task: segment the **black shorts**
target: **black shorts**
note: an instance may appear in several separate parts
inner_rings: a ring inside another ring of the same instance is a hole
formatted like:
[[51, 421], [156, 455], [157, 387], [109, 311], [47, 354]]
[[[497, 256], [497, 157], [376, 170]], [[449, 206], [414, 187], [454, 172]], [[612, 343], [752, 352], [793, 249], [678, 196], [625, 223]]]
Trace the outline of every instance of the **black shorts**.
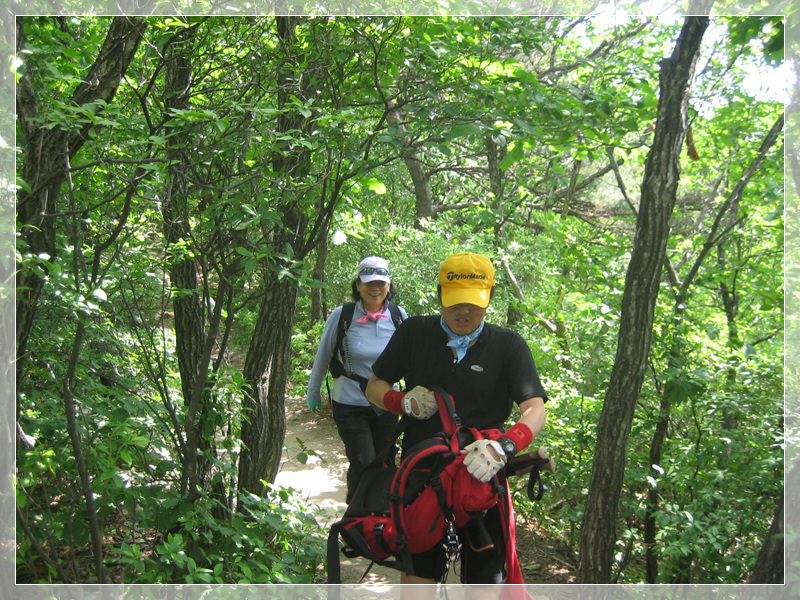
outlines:
[[[479, 551], [474, 550], [470, 541], [471, 534], [464, 528], [458, 530], [459, 540], [461, 547], [460, 582], [466, 584], [501, 584], [505, 579], [505, 547], [503, 527], [498, 507], [494, 507], [486, 513], [482, 520], [481, 526], [491, 539], [494, 547]], [[441, 582], [449, 567], [443, 541], [424, 553], [412, 555], [412, 565], [416, 576]]]

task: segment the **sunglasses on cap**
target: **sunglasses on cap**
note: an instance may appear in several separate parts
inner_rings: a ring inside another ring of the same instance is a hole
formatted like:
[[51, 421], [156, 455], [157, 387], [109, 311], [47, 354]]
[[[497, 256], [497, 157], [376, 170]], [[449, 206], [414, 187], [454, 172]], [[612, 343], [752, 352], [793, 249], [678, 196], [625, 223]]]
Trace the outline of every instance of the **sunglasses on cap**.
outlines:
[[375, 268], [370, 267], [362, 269], [359, 273], [359, 276], [366, 275], [374, 275], [389, 276], [390, 274], [388, 269], [382, 268]]

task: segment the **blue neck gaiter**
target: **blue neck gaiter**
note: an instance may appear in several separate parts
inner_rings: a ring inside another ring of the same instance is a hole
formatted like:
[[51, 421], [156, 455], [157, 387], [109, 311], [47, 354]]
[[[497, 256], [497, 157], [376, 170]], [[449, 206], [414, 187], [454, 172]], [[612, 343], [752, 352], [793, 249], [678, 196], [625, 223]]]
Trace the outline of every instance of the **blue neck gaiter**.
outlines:
[[453, 333], [447, 325], [443, 315], [440, 322], [443, 329], [452, 339], [447, 343], [447, 346], [456, 348], [457, 360], [460, 363], [465, 356], [470, 343], [481, 335], [485, 325], [485, 321], [482, 321], [478, 328], [476, 330], [469, 334], [461, 336]]

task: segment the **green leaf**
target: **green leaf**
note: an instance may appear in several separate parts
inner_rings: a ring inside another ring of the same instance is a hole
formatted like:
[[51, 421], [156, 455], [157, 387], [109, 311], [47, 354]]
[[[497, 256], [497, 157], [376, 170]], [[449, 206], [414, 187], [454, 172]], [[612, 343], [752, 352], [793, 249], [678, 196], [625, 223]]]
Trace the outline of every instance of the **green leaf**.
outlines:
[[453, 127], [447, 132], [446, 137], [450, 139], [460, 137], [464, 137], [481, 133], [481, 127], [476, 123], [463, 123], [465, 124], [460, 124]]
[[426, 27], [426, 32], [431, 38], [438, 37], [443, 37], [449, 35], [450, 31], [450, 27], [444, 24], [440, 23], [429, 23]]
[[364, 180], [364, 184], [371, 190], [375, 193], [379, 195], [383, 195], [387, 193], [387, 189], [385, 184], [376, 178], [369, 178]]
[[506, 170], [514, 164], [522, 159], [524, 155], [524, 144], [516, 142], [511, 146], [510, 150], [499, 164], [499, 168], [502, 170]]

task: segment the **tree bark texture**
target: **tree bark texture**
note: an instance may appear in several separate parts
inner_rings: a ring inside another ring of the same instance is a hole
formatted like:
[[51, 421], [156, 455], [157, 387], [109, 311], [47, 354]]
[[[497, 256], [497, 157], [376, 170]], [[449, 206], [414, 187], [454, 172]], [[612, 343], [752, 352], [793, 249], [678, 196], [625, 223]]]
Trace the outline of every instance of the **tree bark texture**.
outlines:
[[[313, 274], [314, 279], [318, 281], [325, 281], [325, 266], [327, 261], [328, 249], [328, 235], [326, 230], [325, 235], [320, 235], [317, 247], [317, 254], [314, 267]], [[311, 290], [312, 310], [312, 321], [315, 322], [322, 320], [326, 320], [328, 315], [328, 308], [323, 288], [315, 288]]]
[[[263, 495], [266, 490], [265, 481], [271, 483], [277, 474], [285, 435], [285, 388], [290, 365], [290, 354], [296, 304], [297, 290], [289, 278], [281, 279], [269, 270], [265, 283], [265, 293], [244, 367], [245, 393], [243, 408], [247, 417], [242, 427], [242, 450], [239, 467], [239, 491]], [[279, 76], [282, 82], [279, 103], [286, 106], [292, 93], [303, 98], [304, 92], [299, 83], [303, 80], [302, 72], [295, 72], [296, 39], [295, 35], [296, 17], [278, 17], [276, 21], [277, 30], [286, 57]], [[299, 199], [289, 196], [281, 208], [282, 228], [274, 233], [272, 240], [277, 248], [291, 247], [297, 257], [307, 250], [305, 240], [309, 219], [299, 207]], [[290, 155], [274, 154], [271, 167], [284, 178], [284, 189], [291, 189], [292, 181], [308, 170], [309, 153], [301, 151]], [[300, 114], [289, 111], [278, 118], [277, 127], [280, 132], [302, 129], [308, 125]]]
[[415, 152], [404, 152], [403, 159], [410, 174], [413, 184], [415, 199], [415, 224], [418, 229], [422, 228], [422, 221], [433, 216], [432, 204], [430, 186], [430, 176], [425, 170], [424, 166]]
[[[40, 116], [36, 90], [30, 75], [25, 73], [18, 83], [16, 104], [21, 133], [22, 177], [31, 191], [21, 189], [17, 196], [17, 217], [20, 248], [35, 256], [46, 254], [53, 258], [57, 255], [55, 239], [56, 221], [61, 190], [66, 178], [68, 165], [86, 142], [89, 125], [80, 125], [70, 129], [59, 127], [50, 128], [48, 121], [38, 122]], [[132, 17], [117, 17], [112, 20], [103, 45], [97, 58], [67, 102], [79, 106], [99, 100], [111, 102], [115, 96], [123, 77], [134, 56], [146, 28], [146, 19]], [[22, 267], [17, 274], [17, 324], [16, 335], [17, 357], [17, 379], [22, 371], [29, 334], [44, 281], [36, 271]], [[18, 50], [22, 48], [25, 40], [24, 16], [17, 19]]]
[[[221, 480], [213, 486], [216, 423], [219, 419], [219, 412], [214, 403], [213, 385], [209, 382], [211, 361], [222, 319], [222, 308], [229, 300], [231, 289], [226, 274], [222, 274], [214, 302], [214, 310], [210, 317], [206, 313], [206, 297], [198, 267], [209, 260], [196, 245], [190, 224], [193, 208], [189, 190], [192, 183], [191, 162], [186, 150], [191, 146], [192, 133], [167, 121], [164, 128], [172, 140], [167, 155], [169, 160], [168, 181], [161, 204], [165, 243], [168, 250], [177, 249], [167, 268], [172, 289], [176, 290], [171, 299], [173, 309], [177, 359], [181, 380], [181, 394], [185, 408], [183, 427], [184, 438], [182, 458], [183, 462], [181, 493], [193, 501], [213, 485], [212, 495], [219, 501], [214, 506], [215, 515], [225, 514], [217, 508], [228, 504]], [[196, 54], [192, 28], [187, 28], [175, 37], [169, 45], [165, 61], [165, 112], [190, 108], [189, 100], [193, 87], [193, 58]], [[195, 248], [194, 254], [181, 256], [183, 246]]]
[[491, 134], [485, 136], [485, 143], [490, 190], [492, 197], [489, 202], [498, 218], [494, 225], [494, 234], [498, 245], [502, 245], [503, 239], [505, 236], [505, 213], [504, 209], [505, 197], [505, 176], [499, 165], [506, 152], [506, 147], [499, 147]]
[[[204, 315], [201, 291], [199, 287], [195, 257], [187, 255], [170, 261], [168, 269], [172, 289], [177, 290], [172, 300], [175, 317], [176, 350], [181, 378], [182, 396], [187, 404], [190, 400], [200, 375], [198, 371], [198, 356], [205, 342]], [[172, 127], [167, 123], [164, 130], [174, 139], [168, 154], [170, 165], [168, 172], [168, 182], [161, 205], [165, 241], [168, 249], [191, 243], [188, 190], [189, 186], [188, 159], [185, 153], [185, 146], [188, 142], [188, 134]], [[171, 53], [166, 62], [166, 74], [165, 105], [166, 111], [187, 109], [191, 82], [191, 63], [186, 51], [173, 44], [170, 49]]]
[[[181, 492], [195, 498], [203, 486], [203, 473], [208, 463], [200, 458], [201, 448], [208, 445], [203, 443], [204, 419], [200, 405], [206, 402], [205, 384], [206, 370], [200, 371], [202, 353], [206, 344], [205, 317], [195, 258], [191, 256], [175, 257], [168, 265], [171, 288], [177, 291], [171, 299], [175, 318], [176, 353], [181, 381], [181, 393], [186, 410], [184, 423], [185, 445]], [[173, 128], [167, 122], [165, 129], [174, 139], [168, 154], [170, 162], [168, 182], [161, 205], [165, 242], [168, 248], [180, 248], [182, 244], [191, 244], [188, 191], [189, 187], [188, 162], [185, 149], [189, 137], [187, 132]], [[192, 77], [191, 50], [184, 47], [180, 35], [169, 47], [165, 70], [165, 92], [164, 105], [167, 112], [174, 109], [182, 110], [188, 108]]]
[[785, 492], [777, 501], [775, 514], [769, 531], [760, 551], [748, 584], [784, 584], [784, 504]]
[[[415, 215], [414, 222], [417, 229], [423, 229], [422, 221], [434, 215], [430, 186], [430, 174], [425, 170], [425, 166], [420, 157], [418, 152], [414, 149], [413, 142], [409, 135], [402, 139], [403, 148], [401, 155], [412, 181], [415, 200]], [[403, 114], [401, 110], [395, 107], [390, 101], [386, 106], [389, 123], [398, 123], [400, 133], [406, 133], [406, 128], [403, 122]]]
[[685, 134], [688, 93], [702, 39], [709, 22], [708, 17], [688, 17], [685, 21], [673, 54], [661, 63], [658, 114], [652, 147], [646, 161], [639, 212], [623, 298], [617, 352], [599, 422], [592, 474], [581, 533], [578, 582], [585, 584], [611, 583], [618, 507], [623, 481], [629, 436], [636, 404], [643, 382], [650, 345], [654, 312], [670, 229], [669, 220], [675, 203], [680, 170], [678, 164]]
[[242, 429], [242, 448], [239, 467], [239, 490], [261, 495], [267, 491], [263, 481], [271, 483], [277, 476], [286, 429], [285, 414], [285, 388], [290, 364], [291, 336], [293, 328], [297, 290], [290, 281], [274, 281], [264, 297], [256, 324], [252, 343], [247, 355], [243, 373], [246, 385], [243, 407], [247, 420]]

